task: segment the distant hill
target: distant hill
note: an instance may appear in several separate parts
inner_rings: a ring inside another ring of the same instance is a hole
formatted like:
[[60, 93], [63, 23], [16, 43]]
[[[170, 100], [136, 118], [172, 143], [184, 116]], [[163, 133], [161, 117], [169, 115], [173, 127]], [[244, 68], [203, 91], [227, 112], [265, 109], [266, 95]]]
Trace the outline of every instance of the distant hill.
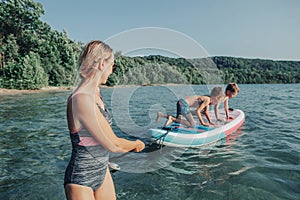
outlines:
[[116, 85], [138, 84], [138, 85], [161, 84], [173, 83], [180, 84], [213, 84], [235, 82], [242, 84], [288, 83], [300, 83], [300, 61], [278, 61], [259, 59], [251, 59], [219, 56], [215, 57], [194, 59], [174, 58], [166, 57], [158, 55], [150, 55], [152, 56], [138, 57], [129, 57], [121, 56], [117, 57], [115, 62], [116, 66], [116, 71], [109, 79], [107, 84], [111, 86]]

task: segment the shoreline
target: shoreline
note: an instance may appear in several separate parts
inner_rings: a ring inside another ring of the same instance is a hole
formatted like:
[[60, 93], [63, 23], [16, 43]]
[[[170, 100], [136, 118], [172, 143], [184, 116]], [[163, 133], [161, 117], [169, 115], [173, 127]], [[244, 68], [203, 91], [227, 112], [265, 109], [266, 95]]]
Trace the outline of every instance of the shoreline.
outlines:
[[[71, 91], [75, 88], [71, 86], [49, 86], [40, 89], [34, 90], [24, 90], [12, 89], [0, 88], [0, 95], [7, 95], [32, 93], [46, 92], [57, 91]], [[186, 85], [190, 85], [188, 84], [178, 84], [169, 83], [165, 84], [152, 84], [134, 85], [120, 85], [112, 86], [100, 85], [99, 88], [122, 88], [135, 87], [139, 87], [158, 86], [175, 86]], [[294, 84], [300, 84], [298, 83], [291, 83]], [[191, 85], [193, 85], [192, 83]], [[276, 83], [275, 84], [276, 86]]]
[[34, 90], [24, 90], [12, 89], [0, 88], [0, 95], [11, 95], [15, 94], [30, 93], [48, 92], [53, 91], [64, 91], [73, 90], [73, 88], [71, 87], [45, 87], [40, 89]]
[[[57, 91], [70, 91], [74, 89], [74, 87], [68, 86], [63, 86], [59, 87], [53, 86], [48, 86], [50, 87], [45, 87], [40, 89], [32, 90], [24, 90], [12, 89], [0, 88], [0, 95], [11, 95], [15, 94], [32, 93], [46, 92]], [[179, 85], [181, 84], [147, 84], [143, 85], [120, 85], [112, 86], [100, 85], [99, 88], [121, 88], [134, 87], [138, 87], [157, 86], [168, 86], [166, 85], [172, 86]]]

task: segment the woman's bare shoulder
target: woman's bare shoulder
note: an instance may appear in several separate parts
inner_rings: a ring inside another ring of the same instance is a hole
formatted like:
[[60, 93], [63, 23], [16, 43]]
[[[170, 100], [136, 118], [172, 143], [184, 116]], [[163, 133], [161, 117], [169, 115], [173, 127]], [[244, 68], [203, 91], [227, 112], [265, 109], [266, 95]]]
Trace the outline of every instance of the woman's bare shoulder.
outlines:
[[75, 93], [70, 96], [68, 102], [77, 105], [88, 105], [94, 101], [94, 96], [91, 95], [87, 93], [79, 92], [77, 93]]

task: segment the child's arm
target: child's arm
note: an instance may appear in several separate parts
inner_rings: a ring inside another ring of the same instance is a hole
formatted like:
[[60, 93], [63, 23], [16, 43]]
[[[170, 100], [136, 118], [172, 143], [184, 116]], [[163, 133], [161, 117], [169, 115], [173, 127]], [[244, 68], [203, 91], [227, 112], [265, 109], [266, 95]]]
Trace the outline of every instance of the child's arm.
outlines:
[[216, 124], [212, 122], [210, 117], [209, 110], [209, 104], [205, 109], [204, 115], [205, 115], [209, 123], [209, 124], [214, 125]]
[[214, 108], [214, 112], [217, 120], [221, 120], [219, 117], [219, 110], [220, 102], [216, 103], [218, 104], [215, 104]]
[[224, 107], [227, 121], [230, 117], [229, 116], [229, 109], [228, 102], [228, 98], [226, 98], [224, 102]]
[[[204, 121], [202, 118], [201, 111], [204, 109], [206, 109], [204, 114], [205, 114], [207, 118], [207, 112], [207, 111], [209, 108], [209, 102], [203, 102], [199, 107], [197, 110], [197, 116], [199, 120], [200, 123], [205, 126], [209, 126], [209, 123], [206, 123]], [[210, 123], [210, 117], [206, 119], [208, 119], [208, 120]]]

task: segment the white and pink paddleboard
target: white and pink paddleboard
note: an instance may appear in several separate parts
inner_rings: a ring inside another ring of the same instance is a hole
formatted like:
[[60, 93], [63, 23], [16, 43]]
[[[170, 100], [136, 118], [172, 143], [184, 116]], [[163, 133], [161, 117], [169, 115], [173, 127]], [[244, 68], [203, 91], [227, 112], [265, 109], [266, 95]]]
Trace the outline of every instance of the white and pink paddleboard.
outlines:
[[[156, 143], [161, 144], [168, 146], [179, 147], [196, 147], [206, 145], [217, 141], [221, 139], [226, 137], [237, 130], [241, 127], [245, 120], [245, 116], [244, 112], [238, 109], [231, 109], [229, 112], [231, 119], [226, 122], [218, 122], [218, 124], [212, 127], [208, 127], [201, 125], [197, 125], [193, 127], [186, 127], [178, 123], [173, 123], [169, 126], [151, 129], [149, 131], [150, 136]], [[210, 114], [212, 121], [216, 121], [214, 115], [215, 117], [214, 111], [211, 109]], [[219, 114], [221, 118], [225, 118], [225, 112], [220, 112]]]

